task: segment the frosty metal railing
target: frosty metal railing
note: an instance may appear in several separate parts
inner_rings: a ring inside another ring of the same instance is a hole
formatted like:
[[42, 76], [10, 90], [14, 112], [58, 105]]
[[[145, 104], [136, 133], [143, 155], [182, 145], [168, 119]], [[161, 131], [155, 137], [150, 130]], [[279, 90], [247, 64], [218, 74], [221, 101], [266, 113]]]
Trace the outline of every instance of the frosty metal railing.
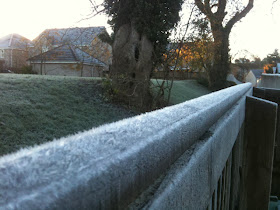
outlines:
[[[0, 159], [0, 209], [82, 209], [119, 209], [124, 208], [133, 201], [159, 177], [163, 174], [167, 173], [167, 169], [172, 166], [171, 170], [177, 170], [174, 162], [179, 158], [192, 151], [194, 152], [187, 168], [181, 172], [176, 173], [177, 177], [188, 173], [190, 186], [192, 183], [192, 166], [201, 171], [201, 175], [208, 171], [197, 168], [191, 161], [202, 163], [208, 155], [210, 147], [215, 147], [223, 156], [217, 153], [217, 157], [224, 157], [230, 154], [233, 143], [232, 141], [226, 150], [220, 148], [221, 138], [225, 133], [229, 133], [236, 138], [244, 118], [243, 107], [246, 94], [251, 94], [251, 84], [242, 84], [207, 95], [184, 103], [103, 126], [72, 136], [55, 141], [35, 148], [23, 150], [11, 155], [5, 156]], [[172, 195], [176, 195], [162, 186], [169, 181], [164, 181], [157, 192], [163, 192], [157, 195], [147, 204], [147, 208], [167, 207], [181, 205], [179, 201], [173, 205], [167, 202], [165, 206], [160, 205], [166, 196], [166, 201], [171, 201]], [[205, 144], [201, 144], [200, 137], [209, 130], [218, 129]], [[225, 165], [226, 159], [222, 161], [216, 157], [214, 163], [218, 165], [219, 170], [211, 170], [211, 173], [221, 173]], [[204, 187], [203, 184], [187, 188], [192, 190]], [[190, 198], [205, 196], [196, 194], [200, 191], [194, 190], [194, 194]], [[229, 126], [235, 127], [227, 132], [221, 132]], [[212, 189], [216, 184], [211, 177]], [[221, 119], [225, 119], [224, 123], [219, 123]], [[195, 146], [200, 149], [191, 149]], [[207, 144], [212, 141], [216, 143]], [[219, 175], [215, 175], [216, 179]]]
[[[235, 105], [228, 110], [212, 127], [210, 127], [206, 134], [201, 138], [179, 158], [169, 171], [155, 195], [148, 203], [145, 207], [153, 209], [235, 209], [235, 202], [239, 202], [235, 196], [240, 192], [238, 188], [234, 189], [240, 184], [239, 169], [243, 163], [239, 153], [243, 148], [240, 144], [242, 132], [241, 128], [243, 124], [245, 115], [245, 103], [246, 95], [252, 94], [250, 89], [244, 96], [237, 101]], [[235, 149], [233, 155], [233, 148], [235, 144]]]

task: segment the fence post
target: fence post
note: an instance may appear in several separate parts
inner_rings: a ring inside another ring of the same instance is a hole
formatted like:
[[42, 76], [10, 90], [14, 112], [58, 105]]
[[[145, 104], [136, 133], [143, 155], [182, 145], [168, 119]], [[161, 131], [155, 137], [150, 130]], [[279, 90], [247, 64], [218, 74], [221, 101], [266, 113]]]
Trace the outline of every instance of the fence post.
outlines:
[[273, 166], [273, 161], [275, 138], [277, 115], [277, 104], [269, 101], [253, 97], [247, 97], [246, 100], [245, 132], [244, 143], [244, 153], [243, 166], [241, 204], [241, 209], [268, 209], [271, 186], [271, 181]]
[[[279, 189], [280, 183], [280, 109], [278, 109], [277, 116], [276, 138], [275, 140], [274, 159], [274, 165], [273, 169], [272, 180], [271, 195], [279, 196], [280, 198], [280, 187]], [[280, 104], [280, 91], [279, 89], [261, 88], [253, 88], [253, 96], [267, 100], [274, 102], [278, 104], [278, 107]]]

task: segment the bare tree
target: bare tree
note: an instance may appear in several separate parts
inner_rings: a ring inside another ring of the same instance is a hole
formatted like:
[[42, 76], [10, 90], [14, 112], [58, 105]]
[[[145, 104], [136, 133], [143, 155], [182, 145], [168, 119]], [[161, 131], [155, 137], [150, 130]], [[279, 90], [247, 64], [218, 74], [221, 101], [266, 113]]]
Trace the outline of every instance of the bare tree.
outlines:
[[209, 84], [211, 88], [215, 89], [219, 89], [225, 87], [226, 79], [228, 73], [230, 68], [229, 47], [229, 36], [232, 29], [235, 24], [248, 14], [253, 7], [254, 0], [249, 0], [246, 6], [240, 7], [238, 1], [230, 0], [195, 0], [195, 4], [199, 9], [207, 18], [210, 24], [213, 36], [214, 42], [214, 55], [213, 64], [208, 73]]

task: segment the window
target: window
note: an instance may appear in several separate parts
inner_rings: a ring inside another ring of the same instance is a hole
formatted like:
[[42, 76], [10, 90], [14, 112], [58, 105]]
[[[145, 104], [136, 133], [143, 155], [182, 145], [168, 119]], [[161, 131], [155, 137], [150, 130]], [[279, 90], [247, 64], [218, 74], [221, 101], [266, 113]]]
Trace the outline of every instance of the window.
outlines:
[[48, 47], [47, 46], [43, 46], [42, 49], [43, 54], [44, 52], [48, 51]]

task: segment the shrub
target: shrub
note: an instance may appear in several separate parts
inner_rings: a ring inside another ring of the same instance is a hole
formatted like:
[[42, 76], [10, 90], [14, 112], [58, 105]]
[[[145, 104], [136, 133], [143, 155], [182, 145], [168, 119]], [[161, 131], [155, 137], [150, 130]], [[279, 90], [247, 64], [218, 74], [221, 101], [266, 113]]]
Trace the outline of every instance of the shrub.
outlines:
[[209, 82], [207, 77], [206, 74], [200, 73], [199, 73], [197, 78], [197, 82], [205, 87], [209, 88], [207, 87], [209, 87]]
[[274, 65], [272, 64], [266, 64], [264, 67], [264, 72], [268, 74], [272, 74], [273, 73], [273, 69]]
[[24, 65], [21, 69], [21, 73], [24, 74], [36, 74], [38, 73], [32, 70], [32, 66], [28, 65], [25, 66]]
[[105, 101], [115, 101], [116, 99], [116, 93], [118, 92], [114, 87], [113, 89], [112, 80], [107, 76], [102, 78], [103, 95]]

